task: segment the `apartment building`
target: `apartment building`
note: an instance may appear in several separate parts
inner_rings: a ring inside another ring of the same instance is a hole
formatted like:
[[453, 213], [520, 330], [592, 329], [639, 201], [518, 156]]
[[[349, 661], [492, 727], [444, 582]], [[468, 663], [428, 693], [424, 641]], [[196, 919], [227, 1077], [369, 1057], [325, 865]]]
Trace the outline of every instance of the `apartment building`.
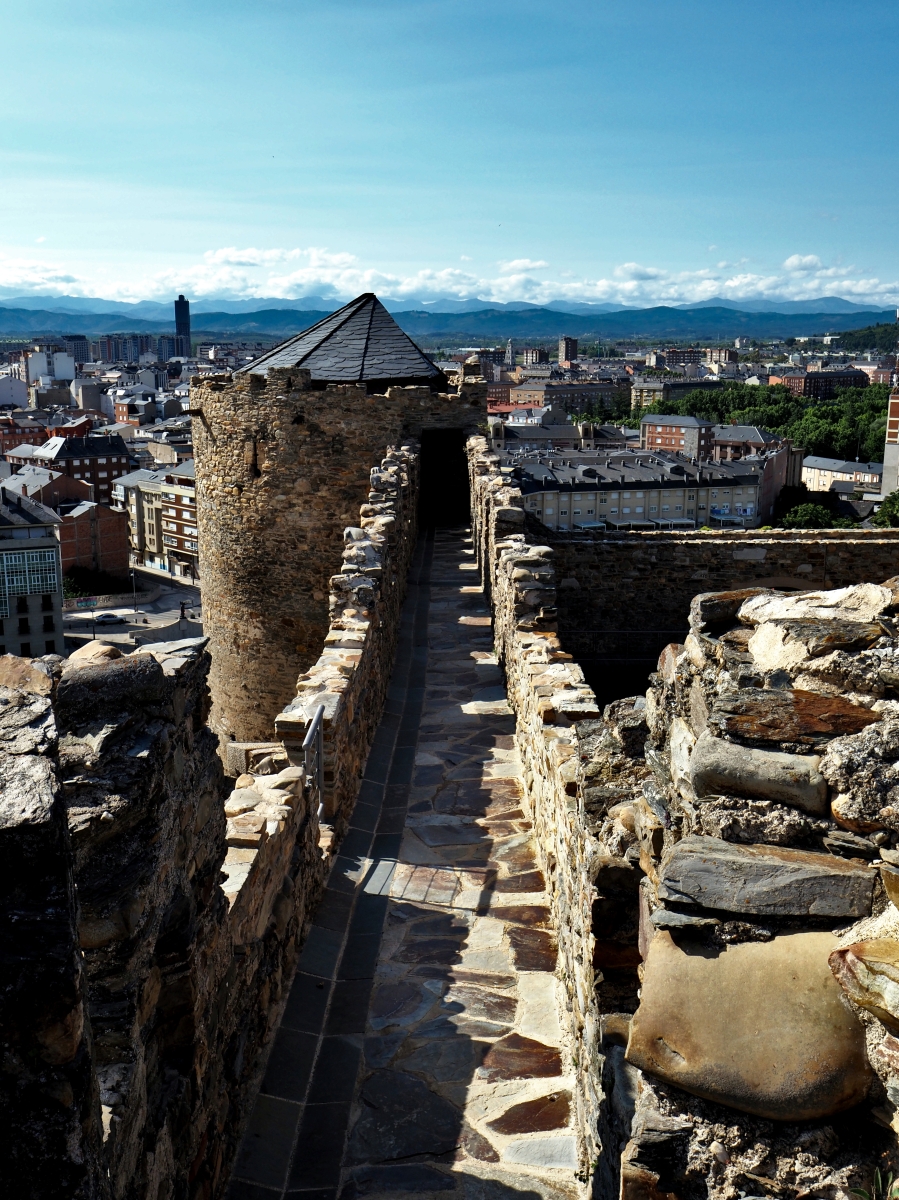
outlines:
[[819, 399], [827, 399], [833, 397], [839, 389], [851, 387], [866, 387], [869, 383], [868, 377], [864, 372], [851, 368], [845, 369], [841, 368], [833, 369], [826, 368], [821, 370], [811, 371], [793, 371], [771, 374], [768, 381], [769, 385], [781, 384], [794, 395]]
[[62, 586], [57, 528], [61, 520], [52, 510], [34, 500], [0, 486], [0, 619], [2, 623], [0, 653], [28, 657], [64, 653], [62, 617]]
[[128, 513], [132, 564], [167, 571], [174, 576], [193, 579], [198, 578], [198, 551], [194, 460], [189, 460], [179, 465], [157, 470], [138, 470], [116, 480], [114, 503]]
[[568, 413], [575, 413], [609, 406], [620, 394], [618, 382], [610, 379], [585, 382], [558, 382], [547, 380], [531, 380], [522, 383], [511, 389], [509, 399], [510, 404], [538, 407], [560, 407]]
[[675, 415], [647, 415], [642, 418], [640, 425], [640, 449], [678, 452], [688, 457], [711, 458], [714, 426], [712, 422], [701, 418]]
[[695, 463], [675, 453], [613, 452], [565, 452], [549, 454], [501, 454], [500, 460], [522, 490], [526, 511], [552, 529], [602, 528], [691, 529], [701, 526], [749, 528], [759, 525], [759, 494], [764, 466], [758, 463]]
[[879, 492], [884, 475], [884, 463], [879, 463], [837, 459], [818, 456], [808, 456], [803, 459], [802, 468], [802, 480], [811, 491], [829, 491], [835, 482], [853, 482], [860, 491]]
[[566, 336], [562, 336], [559, 340], [558, 349], [558, 353], [559, 365], [564, 368], [568, 368], [577, 361], [578, 355], [578, 339]]
[[686, 348], [680, 347], [670, 347], [665, 349], [663, 353], [665, 364], [669, 366], [676, 366], [697, 365], [703, 362], [706, 352], [700, 348], [690, 347]]
[[739, 354], [736, 349], [728, 347], [710, 347], [705, 349], [705, 362], [710, 365], [713, 364], [720, 364], [737, 363], [739, 360]]
[[631, 386], [631, 408], [636, 409], [660, 406], [672, 399], [678, 398], [690, 392], [712, 390], [721, 387], [721, 382], [714, 380], [693, 378], [678, 380], [655, 378], [635, 374]]
[[84, 480], [93, 486], [93, 497], [97, 502], [108, 505], [112, 498], [114, 480], [130, 471], [128, 449], [121, 436], [90, 435], [86, 437], [51, 437], [43, 444], [38, 446], [27, 444], [18, 446], [5, 454], [6, 460], [14, 466], [31, 466], [44, 467], [79, 480]]
[[534, 365], [549, 363], [549, 355], [548, 351], [542, 348], [525, 348], [523, 351], [523, 361], [524, 365]]

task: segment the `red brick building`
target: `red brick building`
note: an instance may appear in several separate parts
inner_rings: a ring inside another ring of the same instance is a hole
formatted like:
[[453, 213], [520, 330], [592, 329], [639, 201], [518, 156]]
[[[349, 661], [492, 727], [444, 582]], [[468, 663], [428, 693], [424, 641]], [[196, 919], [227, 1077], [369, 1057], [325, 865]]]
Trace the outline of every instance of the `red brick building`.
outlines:
[[64, 575], [74, 567], [82, 567], [127, 578], [129, 570], [129, 527], [128, 514], [121, 510], [108, 508], [93, 502], [83, 502], [63, 517], [59, 530], [61, 564]]

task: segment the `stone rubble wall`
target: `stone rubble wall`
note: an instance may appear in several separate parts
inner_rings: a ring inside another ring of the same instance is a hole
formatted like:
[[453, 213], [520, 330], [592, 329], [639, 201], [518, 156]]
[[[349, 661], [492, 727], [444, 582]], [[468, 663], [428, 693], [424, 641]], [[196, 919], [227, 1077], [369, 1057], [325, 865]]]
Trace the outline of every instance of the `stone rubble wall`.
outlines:
[[591, 874], [597, 846], [581, 820], [579, 774], [581, 728], [593, 729], [601, 715], [581, 670], [562, 649], [556, 631], [555, 609], [556, 581], [552, 548], [526, 541], [521, 493], [498, 473], [498, 459], [483, 438], [471, 438], [468, 445], [472, 491], [472, 519], [476, 553], [492, 603], [497, 654], [505, 673], [508, 699], [516, 715], [516, 739], [523, 762], [526, 812], [532, 818], [540, 863], [546, 877], [560, 953], [560, 972], [567, 998], [566, 1015], [580, 1085], [577, 1095], [577, 1121], [583, 1164], [594, 1164], [601, 1152], [597, 1134], [600, 1105], [601, 1062], [599, 1056], [600, 1023], [594, 987], [592, 917], [593, 889]]
[[[497, 646], [516, 716], [529, 807], [551, 893], [580, 1077], [579, 1121], [594, 1194], [602, 1200], [734, 1200], [741, 1196], [824, 1197], [848, 1200], [851, 1188], [874, 1188], [874, 1169], [897, 1170], [899, 1119], [899, 910], [899, 791], [899, 586], [864, 583], [860, 564], [852, 587], [796, 595], [762, 587], [696, 595], [679, 620], [691, 635], [664, 651], [647, 696], [618, 700], [599, 714], [579, 667], [563, 651], [555, 627], [559, 558], [574, 553], [524, 516], [523, 501], [481, 438], [470, 440], [469, 453], [477, 548], [492, 598]], [[893, 556], [875, 537], [867, 541], [875, 573]]]
[[664, 531], [608, 533], [589, 531], [567, 534], [547, 529], [529, 516], [530, 540], [538, 538], [554, 549], [559, 581], [559, 628], [563, 631], [621, 629], [686, 630], [686, 615], [695, 593], [758, 586], [778, 588], [836, 588], [865, 579], [886, 579], [899, 571], [899, 529], [804, 530], [715, 530], [674, 533]]
[[274, 369], [265, 377], [250, 374], [193, 379], [191, 397], [196, 455], [200, 561], [204, 584], [204, 628], [211, 640], [212, 726], [223, 742], [269, 740], [274, 718], [294, 696], [297, 676], [315, 663], [329, 628], [329, 579], [342, 568], [343, 530], [354, 523], [371, 487], [370, 471], [378, 465], [385, 446], [420, 436], [422, 430], [459, 428], [473, 433], [486, 416], [486, 383], [464, 381], [457, 394], [435, 394], [426, 387], [390, 387], [384, 395], [370, 395], [362, 385], [330, 385], [323, 389], [312, 388], [308, 370]]
[[4, 1000], [20, 1016], [10, 1025], [19, 1043], [4, 1080], [4, 1100], [16, 1113], [19, 1164], [37, 1163], [27, 1177], [30, 1197], [58, 1197], [67, 1178], [73, 1182], [66, 1194], [110, 1200], [200, 1199], [222, 1194], [263, 1059], [325, 874], [316, 821], [302, 771], [269, 757], [260, 778], [244, 778], [240, 796], [228, 798], [216, 737], [209, 730], [208, 654], [205, 639], [190, 639], [122, 656], [117, 648], [94, 642], [68, 659], [0, 659], [0, 741], [16, 755], [4, 793], [5, 851], [22, 859], [23, 883], [12, 902], [22, 916], [7, 934], [7, 953], [18, 960], [18, 988]]
[[419, 485], [419, 460], [417, 444], [411, 442], [389, 450], [378, 468], [371, 470], [369, 498], [359, 509], [359, 524], [344, 530], [343, 568], [329, 580], [329, 625], [321, 655], [296, 681], [296, 696], [275, 719], [275, 727], [290, 760], [302, 762], [302, 742], [318, 707], [324, 708], [324, 818], [338, 838], [343, 834], [384, 704], [398, 637], [400, 616], [417, 535], [417, 504]]

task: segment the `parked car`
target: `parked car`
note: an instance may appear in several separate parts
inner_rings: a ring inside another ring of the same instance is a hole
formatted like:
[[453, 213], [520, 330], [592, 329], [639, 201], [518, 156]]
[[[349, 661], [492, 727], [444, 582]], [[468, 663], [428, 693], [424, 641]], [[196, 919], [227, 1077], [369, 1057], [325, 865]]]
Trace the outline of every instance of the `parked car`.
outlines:
[[96, 615], [94, 619], [95, 623], [100, 624], [125, 624], [125, 618], [110, 612], [105, 612]]

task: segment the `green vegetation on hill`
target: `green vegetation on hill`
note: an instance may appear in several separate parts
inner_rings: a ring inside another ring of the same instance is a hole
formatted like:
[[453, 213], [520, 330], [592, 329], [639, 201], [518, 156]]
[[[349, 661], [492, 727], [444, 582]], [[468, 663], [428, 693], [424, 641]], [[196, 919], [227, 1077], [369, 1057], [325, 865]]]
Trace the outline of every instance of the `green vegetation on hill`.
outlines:
[[845, 388], [832, 399], [824, 400], [795, 396], [781, 385], [765, 387], [747, 385], [734, 382], [713, 391], [697, 390], [648, 409], [647, 413], [665, 413], [703, 417], [721, 424], [736, 423], [761, 427], [780, 436], [790, 438], [795, 445], [803, 447], [807, 454], [866, 461], [883, 461], [889, 385], [876, 384], [863, 388]]
[[897, 347], [897, 339], [899, 332], [896, 322], [890, 322], [844, 332], [840, 337], [840, 348], [849, 353], [860, 353], [870, 350], [875, 350], [883, 354], [895, 354]]

